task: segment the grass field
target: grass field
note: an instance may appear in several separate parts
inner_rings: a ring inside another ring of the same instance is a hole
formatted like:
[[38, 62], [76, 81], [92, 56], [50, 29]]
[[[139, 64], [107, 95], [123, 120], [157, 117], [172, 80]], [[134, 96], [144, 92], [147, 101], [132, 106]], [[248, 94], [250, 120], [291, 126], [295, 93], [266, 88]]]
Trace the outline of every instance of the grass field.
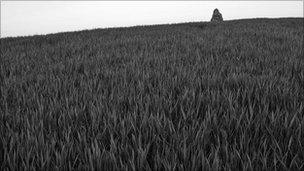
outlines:
[[304, 93], [303, 18], [287, 18], [283, 19], [252, 19], [228, 21], [216, 24], [207, 22], [90, 30], [49, 35], [1, 39], [0, 54], [0, 155], [0, 170], [21, 170], [82, 169], [141, 170], [235, 170], [304, 170]]

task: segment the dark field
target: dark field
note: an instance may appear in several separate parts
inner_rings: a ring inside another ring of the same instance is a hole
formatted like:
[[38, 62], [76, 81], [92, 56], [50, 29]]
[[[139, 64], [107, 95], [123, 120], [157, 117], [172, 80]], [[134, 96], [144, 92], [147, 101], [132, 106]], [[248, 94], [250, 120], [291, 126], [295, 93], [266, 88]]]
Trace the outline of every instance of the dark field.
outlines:
[[77, 169], [146, 170], [250, 170], [304, 170], [304, 91], [303, 18], [287, 18], [285, 19], [255, 19], [228, 21], [216, 24], [209, 22], [108, 29], [100, 29], [40, 36], [1, 39], [0, 78], [0, 126], [1, 130], [0, 153], [0, 170], [21, 170]]

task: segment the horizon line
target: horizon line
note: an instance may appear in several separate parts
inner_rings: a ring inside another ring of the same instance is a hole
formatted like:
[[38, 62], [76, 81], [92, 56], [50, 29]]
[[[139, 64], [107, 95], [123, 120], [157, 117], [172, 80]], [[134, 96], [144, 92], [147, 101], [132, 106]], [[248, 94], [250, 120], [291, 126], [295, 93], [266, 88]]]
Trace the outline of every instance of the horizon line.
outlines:
[[[111, 27], [100, 27], [83, 29], [77, 30], [61, 31], [57, 32], [53, 32], [42, 34], [23, 35], [17, 36], [10, 36], [2, 37], [0, 34], [0, 39], [6, 39], [23, 38], [27, 38], [41, 36], [41, 37], [46, 36], [57, 34], [75, 33], [79, 32], [88, 31], [98, 30], [117, 29], [125, 29], [137, 27], [151, 27], [155, 26], [174, 25], [182, 24], [199, 23], [211, 23], [211, 21], [191, 21], [187, 22], [178, 22], [166, 23], [152, 24], [144, 25], [146, 24], [140, 25], [125, 26], [121, 26], [115, 27], [117, 26]], [[265, 19], [292, 19], [303, 18], [304, 20], [304, 17], [259, 17], [255, 18], [247, 18], [231, 19], [225, 20], [222, 22], [229, 21], [248, 20]]]

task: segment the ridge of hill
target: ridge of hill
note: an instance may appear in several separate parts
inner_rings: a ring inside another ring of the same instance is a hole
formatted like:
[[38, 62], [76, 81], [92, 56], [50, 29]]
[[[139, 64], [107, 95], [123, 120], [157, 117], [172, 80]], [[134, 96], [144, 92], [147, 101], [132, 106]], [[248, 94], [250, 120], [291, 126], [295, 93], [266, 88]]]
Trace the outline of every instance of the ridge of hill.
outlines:
[[[175, 23], [161, 24], [145, 25], [141, 25], [129, 26], [121, 27], [97, 28], [87, 29], [75, 31], [67, 31], [54, 33], [40, 34], [24, 36], [13, 36], [4, 37], [0, 38], [0, 40], [10, 40], [14, 39], [31, 38], [38, 38], [50, 36], [66, 34], [74, 34], [88, 32], [100, 31], [103, 30], [103, 31], [108, 30], [118, 30], [129, 29], [140, 28], [145, 27], [143, 28], [152, 27], [169, 26], [188, 25], [192, 25], [209, 24], [207, 23], [212, 24], [211, 22], [207, 21], [204, 21], [200, 22], [193, 22]], [[251, 18], [241, 19], [225, 20], [225, 23], [234, 22], [245, 22], [245, 21], [249, 22], [256, 21], [256, 20], [263, 21], [268, 20], [266, 21], [278, 20], [276, 21], [283, 20], [303, 20], [303, 18], [295, 17], [288, 17], [284, 18]]]

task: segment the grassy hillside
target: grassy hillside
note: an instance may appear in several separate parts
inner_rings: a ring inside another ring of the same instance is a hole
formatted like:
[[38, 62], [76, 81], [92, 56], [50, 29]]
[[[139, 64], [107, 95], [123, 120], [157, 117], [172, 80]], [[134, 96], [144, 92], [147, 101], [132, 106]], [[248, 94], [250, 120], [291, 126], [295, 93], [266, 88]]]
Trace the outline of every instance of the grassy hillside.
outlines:
[[263, 170], [286, 169], [299, 170], [304, 169], [304, 93], [303, 18], [288, 18], [284, 19], [255, 19], [228, 21], [216, 24], [206, 22], [110, 29], [100, 29], [40, 36], [1, 39], [0, 54], [0, 152], [1, 170], [40, 169], [73, 169], [158, 170], [162, 169], [173, 170], [217, 170], [221, 169], [234, 170]]

